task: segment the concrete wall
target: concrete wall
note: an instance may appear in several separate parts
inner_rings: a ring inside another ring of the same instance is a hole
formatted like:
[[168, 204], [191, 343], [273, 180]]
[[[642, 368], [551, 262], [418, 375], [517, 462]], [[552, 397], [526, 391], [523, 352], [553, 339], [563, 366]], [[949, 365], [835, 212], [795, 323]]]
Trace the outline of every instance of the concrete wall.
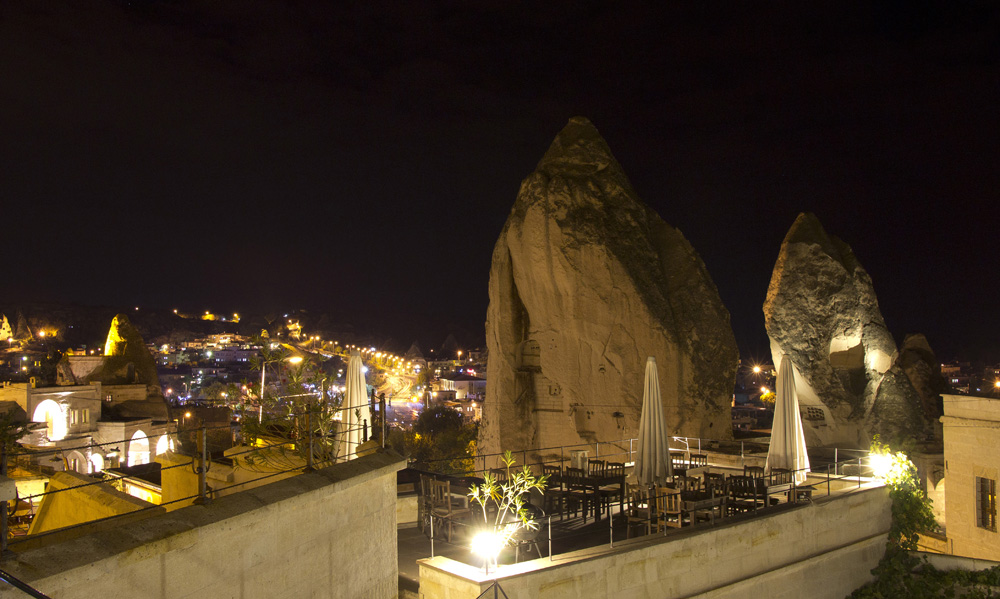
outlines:
[[976, 477], [990, 478], [1000, 484], [1000, 453], [994, 450], [1000, 446], [1000, 400], [965, 396], [944, 395], [944, 415], [941, 419], [943, 426], [945, 469], [945, 515], [947, 535], [951, 550], [958, 555], [1000, 561], [1000, 533], [978, 527]]
[[376, 454], [222, 498], [206, 506], [194, 506], [103, 530], [62, 542], [57, 539], [47, 546], [22, 550], [14, 543], [15, 556], [0, 561], [0, 567], [46, 594], [61, 599], [106, 597], [282, 599], [358, 597], [395, 598], [398, 586], [396, 535], [396, 472], [406, 464], [396, 453]]
[[419, 499], [416, 494], [404, 494], [397, 496], [396, 505], [396, 519], [397, 525], [416, 524], [418, 515], [418, 503]]
[[[814, 503], [798, 506], [763, 517], [733, 522], [714, 528], [688, 531], [665, 537], [653, 537], [561, 555], [552, 563], [547, 558], [501, 567], [500, 582], [509, 597], [569, 598], [686, 597], [808, 596], [841, 598], [871, 579], [870, 571], [881, 558], [891, 517], [887, 488], [870, 485], [859, 491], [817, 499]], [[490, 585], [493, 576], [485, 577], [481, 569], [438, 557], [420, 561], [420, 597], [446, 599], [476, 596]]]

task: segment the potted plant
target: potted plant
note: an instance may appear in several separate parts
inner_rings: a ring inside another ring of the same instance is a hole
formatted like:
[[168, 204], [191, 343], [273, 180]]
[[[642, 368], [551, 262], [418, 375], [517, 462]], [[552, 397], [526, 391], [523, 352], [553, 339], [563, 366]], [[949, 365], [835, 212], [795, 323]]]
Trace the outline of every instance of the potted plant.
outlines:
[[485, 472], [483, 485], [472, 485], [469, 496], [481, 509], [485, 528], [475, 535], [472, 542], [472, 551], [484, 557], [487, 573], [491, 562], [496, 566], [498, 557], [503, 548], [509, 546], [519, 530], [536, 530], [540, 524], [531, 517], [531, 513], [526, 506], [526, 498], [532, 489], [536, 489], [543, 494], [548, 481], [545, 475], [536, 478], [526, 464], [520, 471], [516, 467], [516, 462], [510, 451], [505, 451], [501, 459], [506, 472], [506, 481], [501, 482], [490, 472]]

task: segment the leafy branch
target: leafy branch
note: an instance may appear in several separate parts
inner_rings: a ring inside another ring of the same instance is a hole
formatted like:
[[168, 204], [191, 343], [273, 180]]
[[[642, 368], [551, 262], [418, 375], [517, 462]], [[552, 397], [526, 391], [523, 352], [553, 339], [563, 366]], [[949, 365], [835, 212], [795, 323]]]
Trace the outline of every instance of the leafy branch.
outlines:
[[525, 507], [525, 499], [533, 488], [543, 493], [547, 485], [547, 476], [535, 477], [528, 466], [524, 465], [520, 472], [516, 468], [516, 462], [510, 451], [505, 451], [501, 459], [506, 471], [506, 482], [500, 484], [490, 472], [484, 473], [484, 483], [480, 485], [473, 485], [469, 493], [470, 498], [481, 507], [484, 522], [488, 524], [490, 517], [488, 506], [495, 507], [492, 529], [499, 538], [497, 543], [502, 547], [508, 546], [515, 533], [522, 528], [533, 530], [538, 528], [539, 523], [530, 518], [530, 514]]

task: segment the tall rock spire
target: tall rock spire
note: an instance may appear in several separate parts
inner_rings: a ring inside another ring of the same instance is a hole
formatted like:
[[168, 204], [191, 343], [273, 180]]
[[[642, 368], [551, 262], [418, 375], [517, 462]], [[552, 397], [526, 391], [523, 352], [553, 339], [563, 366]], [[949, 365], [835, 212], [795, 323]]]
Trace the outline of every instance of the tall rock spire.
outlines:
[[788, 354], [797, 370], [796, 389], [804, 416], [804, 428], [808, 445], [852, 445], [866, 448], [875, 432], [888, 439], [905, 436], [922, 436], [931, 432], [934, 425], [925, 419], [924, 403], [904, 369], [910, 366], [897, 363], [897, 347], [882, 317], [871, 279], [847, 244], [835, 237], [828, 235], [815, 215], [805, 212], [798, 216], [786, 236], [779, 251], [763, 308], [773, 359], [777, 362], [783, 354]]
[[686, 238], [641, 201], [603, 138], [587, 119], [576, 116], [559, 133], [533, 172], [523, 181], [516, 201], [495, 247], [491, 268], [486, 332], [489, 360], [481, 439], [482, 451], [535, 449], [587, 442], [621, 439], [637, 433], [645, 363], [651, 355], [658, 361], [666, 423], [675, 434], [721, 438], [730, 436], [730, 403], [738, 354], [728, 314], [703, 263]]

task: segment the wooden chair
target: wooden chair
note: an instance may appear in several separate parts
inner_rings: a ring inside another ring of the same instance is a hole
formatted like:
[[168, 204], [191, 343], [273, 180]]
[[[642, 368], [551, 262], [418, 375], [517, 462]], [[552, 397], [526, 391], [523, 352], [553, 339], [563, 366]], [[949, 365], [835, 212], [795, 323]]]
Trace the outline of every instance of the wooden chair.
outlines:
[[581, 510], [584, 522], [586, 522], [588, 511], [592, 506], [596, 498], [592, 496], [591, 491], [588, 486], [587, 481], [586, 471], [580, 468], [567, 467], [563, 478], [566, 482], [566, 491], [565, 495], [567, 502], [567, 511], [572, 510], [574, 515]]
[[761, 499], [757, 482], [758, 479], [748, 476], [738, 476], [730, 476], [727, 481], [730, 486], [730, 497], [728, 498], [729, 514], [744, 513], [756, 510]]
[[705, 472], [703, 479], [703, 488], [706, 492], [711, 493], [717, 496], [725, 494], [726, 490], [725, 477], [723, 473], [713, 473]]
[[442, 481], [432, 480], [431, 484], [432, 492], [432, 516], [436, 521], [435, 529], [447, 525], [447, 537], [448, 543], [452, 541], [454, 525], [456, 520], [468, 518], [471, 514], [471, 509], [463, 505], [461, 499], [453, 496], [451, 492], [451, 481]]
[[780, 468], [772, 468], [768, 477], [768, 484], [772, 485], [791, 484], [793, 479], [792, 470]]
[[674, 476], [685, 474], [688, 467], [685, 452], [670, 452], [670, 456]]
[[748, 476], [759, 479], [764, 477], [764, 467], [758, 466], [744, 466], [744, 476]]
[[674, 485], [678, 490], [689, 491], [698, 491], [702, 490], [702, 480], [696, 477], [682, 476], [674, 476]]
[[432, 493], [431, 486], [432, 476], [425, 474], [420, 474], [418, 490], [418, 509], [417, 520], [418, 526], [421, 532], [428, 534], [428, 526], [430, 521], [432, 509]]
[[542, 464], [542, 474], [548, 478], [548, 485], [543, 494], [544, 504], [546, 513], [551, 514], [558, 512], [561, 520], [564, 515], [563, 512], [565, 508], [566, 493], [566, 489], [561, 479], [562, 475], [562, 469], [561, 465], [548, 465]]
[[708, 463], [707, 454], [691, 454], [689, 461], [689, 468], [707, 467]]
[[625, 464], [620, 462], [608, 462], [606, 468], [605, 477], [609, 478], [614, 477], [617, 482], [600, 487], [600, 497], [602, 504], [610, 515], [611, 511], [611, 505], [615, 500], [622, 501], [622, 489], [625, 476]]
[[588, 475], [592, 477], [604, 477], [607, 466], [606, 462], [604, 460], [594, 459], [588, 459]]
[[492, 468], [489, 472], [494, 479], [497, 484], [500, 485], [506, 484], [508, 481], [508, 473], [506, 468]]
[[638, 526], [644, 526], [646, 530], [646, 535], [651, 534], [653, 525], [653, 510], [655, 506], [651, 504], [650, 490], [644, 486], [640, 486], [630, 485], [628, 492], [626, 508], [627, 532], [627, 538], [630, 538], [633, 529]]
[[658, 532], [665, 531], [667, 527], [680, 528], [683, 526], [683, 506], [680, 489], [668, 487], [656, 487], [655, 492], [655, 527]]

